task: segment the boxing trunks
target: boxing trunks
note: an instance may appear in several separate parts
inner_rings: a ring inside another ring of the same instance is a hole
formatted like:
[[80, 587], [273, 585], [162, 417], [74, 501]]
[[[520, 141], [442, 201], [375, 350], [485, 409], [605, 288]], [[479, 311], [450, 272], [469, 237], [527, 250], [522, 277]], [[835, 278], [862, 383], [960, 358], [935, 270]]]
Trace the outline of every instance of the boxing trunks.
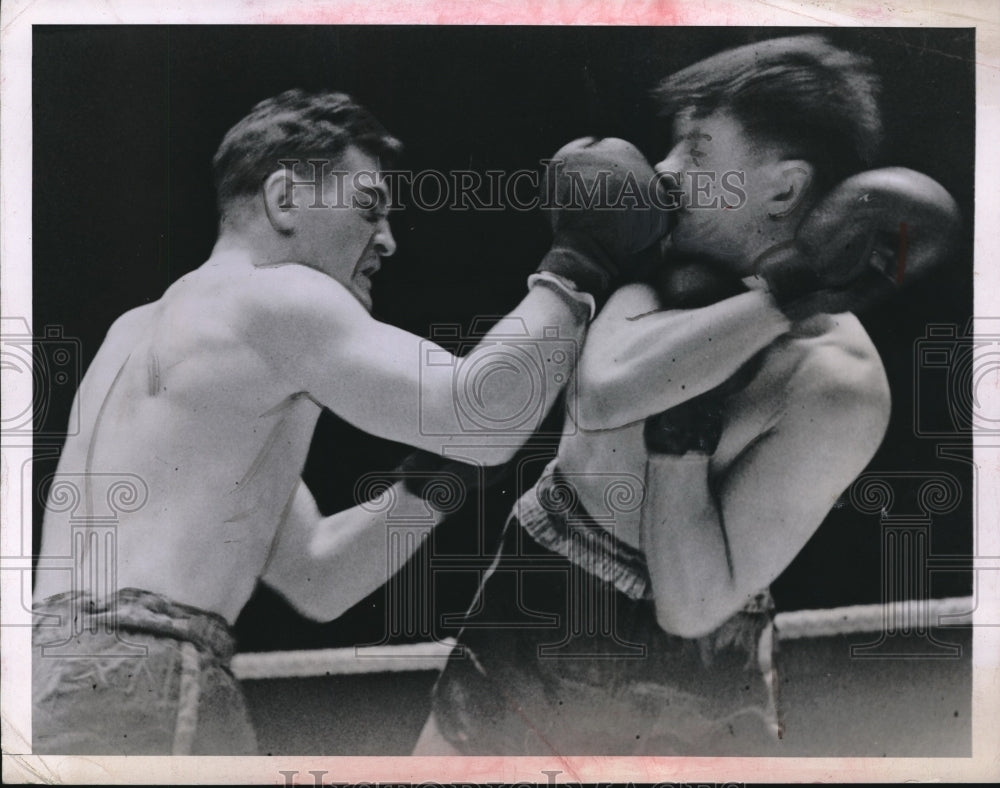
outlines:
[[464, 620], [458, 643], [434, 689], [433, 710], [441, 734], [462, 754], [533, 755], [689, 755], [752, 754], [759, 745], [772, 745], [780, 733], [774, 663], [773, 601], [764, 592], [709, 635], [693, 640], [668, 634], [657, 625], [644, 555], [590, 519], [577, 503], [567, 506], [566, 483], [552, 462], [534, 488], [520, 498], [506, 524], [499, 553]]
[[226, 621], [219, 616], [168, 600], [159, 595], [136, 589], [123, 589], [100, 603], [82, 592], [51, 596], [35, 606], [36, 622], [33, 629], [33, 749], [34, 753], [124, 755], [193, 754], [214, 755], [255, 754], [258, 748], [241, 689], [229, 668], [235, 642]]

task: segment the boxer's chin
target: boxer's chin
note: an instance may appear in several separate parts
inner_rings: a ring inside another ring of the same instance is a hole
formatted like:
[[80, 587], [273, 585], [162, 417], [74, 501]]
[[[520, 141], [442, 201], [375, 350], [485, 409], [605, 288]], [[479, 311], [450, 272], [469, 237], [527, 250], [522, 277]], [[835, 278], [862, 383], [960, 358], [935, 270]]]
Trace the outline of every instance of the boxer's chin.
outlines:
[[666, 240], [666, 245], [663, 249], [664, 255], [675, 260], [691, 261], [695, 260], [708, 263], [710, 267], [729, 275], [746, 275], [742, 271], [745, 266], [742, 261], [745, 250], [741, 247], [734, 247], [734, 243], [721, 231], [710, 222], [690, 217], [688, 223], [680, 223]]
[[352, 282], [350, 291], [366, 310], [370, 313], [373, 307], [372, 286], [371, 280], [364, 276], [356, 276]]

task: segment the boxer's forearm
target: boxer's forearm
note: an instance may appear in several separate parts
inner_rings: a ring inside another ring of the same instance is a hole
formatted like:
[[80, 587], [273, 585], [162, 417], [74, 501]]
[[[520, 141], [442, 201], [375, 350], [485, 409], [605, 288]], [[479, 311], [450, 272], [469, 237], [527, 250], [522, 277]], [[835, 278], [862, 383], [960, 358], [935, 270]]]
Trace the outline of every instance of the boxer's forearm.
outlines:
[[423, 435], [442, 437], [430, 446], [427, 439], [413, 445], [447, 455], [452, 444], [471, 450], [458, 458], [495, 466], [510, 459], [548, 412], [568, 380], [572, 378], [590, 314], [586, 306], [547, 286], [536, 285], [510, 314], [499, 320], [470, 353], [460, 358], [449, 355], [444, 348], [422, 354], [419, 396]]
[[295, 515], [287, 519], [262, 580], [280, 592], [298, 610], [308, 617], [322, 621], [333, 620], [385, 584], [417, 550], [424, 539], [443, 518], [418, 497], [406, 491], [402, 483], [395, 483], [385, 494], [385, 498], [365, 503], [327, 517], [321, 517], [314, 506], [298, 505]]
[[657, 311], [641, 316], [610, 316], [606, 322], [596, 321], [580, 366], [580, 425], [590, 429], [616, 428], [672, 407], [716, 387], [734, 374], [743, 364], [789, 329], [790, 323], [765, 292], [751, 291], [703, 308], [688, 310]]
[[863, 470], [881, 443], [889, 418], [888, 390], [880, 363], [831, 348], [827, 355], [814, 354], [810, 368], [787, 384], [785, 407], [770, 428], [750, 443], [728, 467], [711, 469], [715, 496], [709, 487], [710, 457], [689, 453], [680, 457], [652, 452], [647, 465], [646, 497], [642, 513], [643, 535], [658, 612], [665, 629], [673, 626], [679, 634], [704, 633], [716, 628], [785, 570], [824, 520], [837, 498]]
[[738, 608], [723, 525], [716, 502], [708, 483], [710, 456], [693, 452], [680, 456], [651, 453], [646, 468], [646, 498], [642, 509], [641, 530], [642, 547], [646, 555], [653, 588], [657, 621], [665, 631], [684, 637], [698, 637], [710, 631]]
[[384, 508], [379, 502], [361, 505], [321, 520], [311, 547], [310, 562], [324, 580], [326, 596], [321, 606], [326, 608], [323, 618], [330, 620], [337, 617], [385, 584], [410, 559], [433, 529], [444, 518], [418, 497], [408, 492], [401, 483], [396, 483], [388, 494], [392, 502]]

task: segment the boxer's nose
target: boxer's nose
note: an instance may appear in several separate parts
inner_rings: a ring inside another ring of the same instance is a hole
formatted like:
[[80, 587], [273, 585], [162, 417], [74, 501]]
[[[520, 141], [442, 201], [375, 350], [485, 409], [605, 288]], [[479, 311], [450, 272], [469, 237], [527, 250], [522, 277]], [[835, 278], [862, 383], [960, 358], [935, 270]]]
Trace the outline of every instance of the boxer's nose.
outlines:
[[657, 178], [657, 193], [661, 204], [671, 207], [680, 207], [680, 197], [683, 192], [684, 175], [681, 158], [677, 153], [675, 149], [654, 166]]
[[396, 245], [387, 217], [383, 217], [380, 221], [379, 225], [374, 237], [374, 247], [377, 254], [381, 257], [388, 257], [395, 253]]

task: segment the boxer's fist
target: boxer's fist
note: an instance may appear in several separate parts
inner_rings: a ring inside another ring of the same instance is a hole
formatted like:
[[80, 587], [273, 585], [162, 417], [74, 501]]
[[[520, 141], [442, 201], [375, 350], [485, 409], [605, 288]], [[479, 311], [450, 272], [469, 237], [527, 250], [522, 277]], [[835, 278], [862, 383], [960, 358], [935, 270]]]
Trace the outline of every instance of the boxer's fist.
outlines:
[[602, 300], [624, 274], [632, 261], [642, 259], [640, 255], [670, 230], [671, 214], [655, 203], [656, 176], [652, 167], [634, 146], [622, 139], [589, 137], [576, 140], [557, 151], [546, 170], [542, 199], [553, 228], [553, 245], [538, 269], [567, 277], [580, 289]]
[[863, 172], [845, 180], [816, 205], [799, 227], [791, 250], [764, 261], [757, 274], [765, 280], [779, 305], [794, 318], [813, 313], [858, 310], [933, 269], [953, 251], [960, 223], [957, 205], [945, 189], [930, 177], [906, 168], [894, 167]]

